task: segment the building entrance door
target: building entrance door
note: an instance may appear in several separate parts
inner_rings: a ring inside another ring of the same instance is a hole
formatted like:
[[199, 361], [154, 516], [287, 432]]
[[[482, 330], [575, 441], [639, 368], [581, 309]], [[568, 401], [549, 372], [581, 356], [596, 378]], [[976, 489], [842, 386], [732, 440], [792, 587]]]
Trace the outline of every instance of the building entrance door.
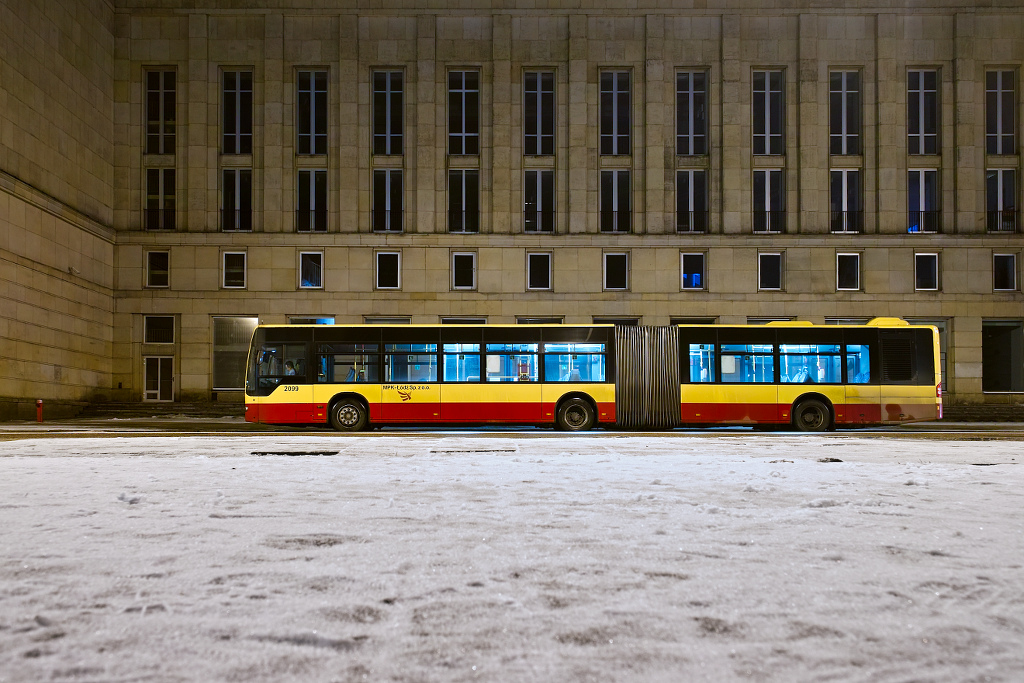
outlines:
[[144, 383], [145, 387], [144, 396], [145, 401], [174, 401], [173, 386], [173, 357], [144, 357]]

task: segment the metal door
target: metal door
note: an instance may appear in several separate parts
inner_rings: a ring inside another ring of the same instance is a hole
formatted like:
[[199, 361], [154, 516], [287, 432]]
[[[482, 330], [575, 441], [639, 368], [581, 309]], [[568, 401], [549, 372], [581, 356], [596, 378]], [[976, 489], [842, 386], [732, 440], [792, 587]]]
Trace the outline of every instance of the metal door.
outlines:
[[173, 357], [144, 357], [144, 401], [174, 401], [173, 380]]

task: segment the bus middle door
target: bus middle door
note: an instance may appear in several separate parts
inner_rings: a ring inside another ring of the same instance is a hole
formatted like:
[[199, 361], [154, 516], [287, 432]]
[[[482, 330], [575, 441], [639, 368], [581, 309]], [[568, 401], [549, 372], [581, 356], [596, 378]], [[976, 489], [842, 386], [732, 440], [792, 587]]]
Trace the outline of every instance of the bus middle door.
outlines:
[[440, 421], [440, 408], [441, 386], [438, 381], [437, 344], [386, 344], [385, 349], [385, 380], [382, 386], [381, 403], [381, 418], [383, 423], [427, 423]]

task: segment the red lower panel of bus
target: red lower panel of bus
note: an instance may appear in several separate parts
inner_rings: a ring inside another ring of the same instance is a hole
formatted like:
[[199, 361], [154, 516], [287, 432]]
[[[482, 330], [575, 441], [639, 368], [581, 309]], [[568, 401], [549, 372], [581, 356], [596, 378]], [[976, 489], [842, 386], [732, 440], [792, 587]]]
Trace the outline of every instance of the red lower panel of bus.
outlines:
[[[700, 403], [702, 404], [681, 404], [681, 418], [683, 423], [724, 424], [787, 424], [791, 422], [791, 406], [783, 404]], [[836, 406], [837, 424], [880, 424], [884, 422], [897, 422], [913, 420], [926, 420], [937, 419], [938, 409], [930, 404], [885, 404], [883, 413], [882, 406], [873, 402], [872, 404], [849, 404]]]
[[843, 418], [836, 421], [841, 424], [877, 424], [882, 422], [881, 409], [878, 403], [870, 404], [848, 404], [843, 407]]
[[[556, 404], [551, 403], [502, 402], [496, 403], [450, 403], [441, 405], [441, 422], [489, 423], [517, 423], [526, 424], [549, 423], [554, 421]], [[615, 403], [597, 403], [597, 421], [602, 423], [615, 422]]]
[[[526, 424], [549, 423], [554, 421], [555, 404], [509, 402], [505, 403], [452, 403], [443, 405], [427, 403], [403, 404], [374, 404], [370, 406], [370, 421], [382, 423], [493, 423]], [[246, 406], [246, 421], [266, 424], [323, 423], [327, 421], [325, 410], [317, 404], [251, 404]], [[603, 423], [615, 422], [615, 403], [599, 403], [597, 420]]]
[[773, 403], [693, 403], [681, 405], [681, 418], [683, 423], [741, 423], [745, 424], [764, 423], [776, 423], [789, 420], [780, 418], [781, 413], [779, 404]]

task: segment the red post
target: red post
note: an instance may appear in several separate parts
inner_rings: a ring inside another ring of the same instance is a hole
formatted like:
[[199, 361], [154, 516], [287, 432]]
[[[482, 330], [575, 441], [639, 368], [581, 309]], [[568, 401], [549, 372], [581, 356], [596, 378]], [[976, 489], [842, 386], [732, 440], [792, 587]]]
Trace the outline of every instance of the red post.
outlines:
[[36, 401], [37, 413], [37, 422], [42, 423], [43, 421], [43, 402], [40, 398]]

